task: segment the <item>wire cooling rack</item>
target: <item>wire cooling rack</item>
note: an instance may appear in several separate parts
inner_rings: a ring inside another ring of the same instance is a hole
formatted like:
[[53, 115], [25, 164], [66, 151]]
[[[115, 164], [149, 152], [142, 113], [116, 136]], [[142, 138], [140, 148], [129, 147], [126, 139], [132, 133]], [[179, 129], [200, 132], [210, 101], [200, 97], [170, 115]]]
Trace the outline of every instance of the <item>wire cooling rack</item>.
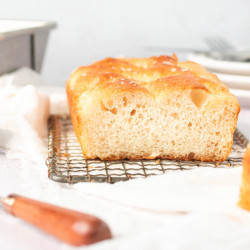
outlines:
[[48, 175], [50, 179], [59, 182], [77, 183], [78, 182], [105, 182], [112, 183], [137, 178], [144, 178], [149, 176], [167, 173], [173, 171], [182, 171], [202, 167], [222, 168], [231, 167], [237, 167], [242, 165], [242, 157], [248, 142], [247, 138], [237, 129], [234, 134], [234, 141], [232, 150], [229, 157], [226, 161], [221, 163], [217, 162], [183, 161], [177, 160], [137, 160], [133, 161], [129, 160], [116, 161], [90, 160], [84, 159], [81, 149], [74, 132], [70, 117], [66, 115], [55, 115], [50, 117], [49, 122], [48, 147], [48, 157], [46, 163], [48, 167]]

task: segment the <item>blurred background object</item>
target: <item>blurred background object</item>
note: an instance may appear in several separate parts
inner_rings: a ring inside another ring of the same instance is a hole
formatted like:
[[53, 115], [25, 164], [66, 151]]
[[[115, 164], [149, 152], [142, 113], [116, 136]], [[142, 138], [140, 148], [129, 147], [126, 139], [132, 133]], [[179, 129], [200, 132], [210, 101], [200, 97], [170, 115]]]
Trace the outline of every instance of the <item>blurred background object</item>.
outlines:
[[210, 53], [212, 54], [210, 56], [215, 58], [215, 59], [231, 61], [244, 62], [250, 62], [250, 49], [243, 49], [235, 47], [230, 41], [221, 36], [217, 36], [213, 37], [207, 37], [204, 39], [206, 44], [207, 44], [210, 49], [211, 52], [214, 52], [214, 54]]
[[56, 24], [52, 22], [38, 21], [9, 20], [0, 20], [0, 75], [5, 73], [9, 73], [13, 71], [17, 70], [22, 67], [28, 67], [39, 72], [41, 69], [46, 47], [50, 29], [55, 28]]
[[108, 56], [116, 56], [123, 55], [129, 57], [140, 57], [164, 54], [171, 54], [173, 47], [181, 60], [187, 59], [187, 52], [177, 48], [186, 48], [192, 50], [209, 50], [204, 40], [205, 37], [215, 37], [221, 35], [237, 47], [250, 45], [250, 17], [249, 13], [250, 2], [242, 0], [215, 0], [207, 1], [191, 0], [187, 1], [183, 0], [170, 1], [166, 0], [142, 1], [128, 0], [124, 1], [108, 0], [101, 1], [96, 0], [88, 1], [84, 0], [66, 1], [53, 0], [36, 1], [26, 0], [18, 1], [11, 0], [4, 1], [0, 11], [0, 17], [10, 19], [51, 20], [57, 22], [58, 27], [53, 33], [49, 42], [42, 71], [42, 75], [53, 85], [63, 86], [71, 71], [80, 65], [88, 64]]

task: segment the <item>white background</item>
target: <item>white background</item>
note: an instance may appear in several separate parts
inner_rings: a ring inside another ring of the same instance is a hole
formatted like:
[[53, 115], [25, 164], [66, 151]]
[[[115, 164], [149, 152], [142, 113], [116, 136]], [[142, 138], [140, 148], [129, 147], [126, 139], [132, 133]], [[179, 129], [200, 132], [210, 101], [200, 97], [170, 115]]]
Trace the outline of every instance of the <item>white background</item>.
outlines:
[[[63, 86], [71, 71], [77, 67], [108, 56], [124, 55], [138, 57], [169, 53], [169, 50], [159, 49], [153, 50], [148, 47], [169, 47], [206, 48], [203, 38], [207, 36], [221, 35], [230, 40], [236, 45], [243, 46], [250, 45], [250, 1], [244, 0], [212, 0], [208, 1], [190, 0], [177, 0], [173, 1], [165, 0], [144, 1], [128, 0], [124, 1], [112, 0], [73, 0], [69, 1], [55, 0], [45, 0], [41, 1], [27, 0], [18, 1], [10, 0], [0, 0], [0, 18], [51, 20], [58, 22], [58, 28], [51, 33], [42, 73], [49, 83]], [[179, 55], [184, 58], [182, 54]]]

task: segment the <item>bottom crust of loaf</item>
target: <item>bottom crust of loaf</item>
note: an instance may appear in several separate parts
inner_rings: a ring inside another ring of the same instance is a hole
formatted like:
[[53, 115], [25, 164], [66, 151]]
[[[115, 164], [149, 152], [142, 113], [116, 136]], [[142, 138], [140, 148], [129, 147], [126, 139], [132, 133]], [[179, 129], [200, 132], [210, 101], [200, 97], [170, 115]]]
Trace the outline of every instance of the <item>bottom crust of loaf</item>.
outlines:
[[[137, 157], [124, 157], [120, 156], [114, 157], [116, 156], [110, 157], [103, 157], [105, 158], [95, 157], [96, 158], [89, 157], [83, 153], [84, 158], [87, 159], [97, 159], [111, 161], [116, 161], [129, 160], [133, 161], [146, 159], [144, 160], [159, 160], [157, 159], [164, 160], [173, 160], [188, 161], [192, 161], [197, 160], [203, 162], [214, 162], [216, 161], [221, 162], [225, 161], [228, 157], [220, 158], [212, 158], [206, 157], [208, 158], [203, 157], [199, 158], [200, 157], [179, 157], [168, 155], [170, 156], [162, 156], [160, 155], [156, 157], [139, 156]], [[230, 152], [232, 150], [229, 150], [229, 154]]]

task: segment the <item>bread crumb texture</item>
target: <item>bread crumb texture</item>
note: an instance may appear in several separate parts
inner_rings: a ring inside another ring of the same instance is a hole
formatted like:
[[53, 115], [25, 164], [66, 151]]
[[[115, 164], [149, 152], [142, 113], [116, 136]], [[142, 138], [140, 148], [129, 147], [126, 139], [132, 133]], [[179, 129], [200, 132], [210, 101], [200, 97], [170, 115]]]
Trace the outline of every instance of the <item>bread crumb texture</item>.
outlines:
[[216, 161], [224, 161], [228, 156], [232, 148], [233, 136], [237, 121], [240, 108], [237, 100], [220, 81], [217, 76], [208, 72], [200, 65], [192, 61], [180, 62], [174, 55], [145, 58], [107, 58], [91, 65], [80, 67], [72, 73], [67, 83], [67, 95], [74, 129], [82, 148], [83, 156], [90, 159], [97, 158], [109, 160], [128, 159], [170, 159]]

